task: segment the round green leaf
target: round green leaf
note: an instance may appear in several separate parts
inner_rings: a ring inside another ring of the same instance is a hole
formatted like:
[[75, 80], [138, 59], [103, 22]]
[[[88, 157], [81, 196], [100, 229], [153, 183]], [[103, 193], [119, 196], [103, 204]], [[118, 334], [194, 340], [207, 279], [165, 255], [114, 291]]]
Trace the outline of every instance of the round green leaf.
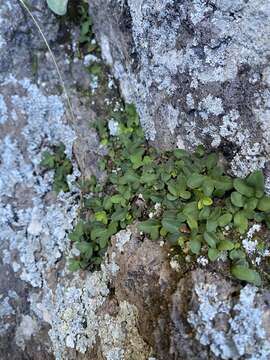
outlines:
[[246, 231], [248, 227], [248, 220], [243, 211], [238, 211], [234, 216], [234, 223], [235, 227], [239, 229], [240, 234], [244, 234]]
[[250, 197], [254, 196], [254, 189], [248, 185], [247, 185], [243, 179], [235, 179], [233, 182], [234, 188], [240, 193], [245, 196]]
[[209, 218], [210, 213], [210, 209], [209, 207], [205, 207], [200, 211], [199, 216], [199, 220], [205, 220]]
[[218, 225], [221, 227], [223, 227], [230, 223], [232, 220], [232, 215], [229, 213], [227, 213], [225, 214], [220, 217], [219, 217], [218, 221]]
[[222, 251], [231, 250], [234, 248], [234, 243], [232, 241], [228, 240], [222, 240], [218, 245], [218, 250]]
[[232, 267], [231, 272], [233, 276], [240, 280], [248, 282], [254, 284], [254, 285], [259, 286], [261, 285], [261, 278], [259, 274], [254, 270], [248, 268], [248, 267], [237, 265], [236, 265]]
[[203, 191], [205, 196], [206, 196], [210, 197], [212, 194], [214, 190], [214, 183], [211, 179], [207, 179], [203, 182], [202, 189]]
[[257, 208], [261, 211], [267, 212], [270, 211], [270, 197], [266, 196], [264, 196], [264, 197], [260, 199], [258, 203]]
[[212, 262], [216, 261], [219, 255], [220, 254], [218, 250], [214, 248], [209, 248], [208, 251], [208, 257]]
[[217, 240], [215, 236], [215, 234], [207, 232], [204, 232], [203, 236], [205, 241], [206, 241], [206, 242], [211, 248], [215, 248], [216, 246]]
[[194, 173], [188, 178], [187, 182], [187, 186], [191, 188], [192, 189], [197, 188], [201, 186], [205, 178], [204, 176], [196, 173]]
[[206, 227], [207, 231], [211, 233], [211, 232], [215, 232], [218, 225], [218, 221], [213, 219], [208, 219], [206, 225]]
[[191, 252], [194, 254], [198, 255], [200, 252], [201, 246], [201, 242], [197, 239], [199, 238], [195, 238], [191, 240], [190, 240], [189, 244]]
[[258, 199], [256, 198], [251, 198], [247, 200], [244, 206], [244, 209], [247, 210], [253, 210], [257, 207], [258, 201]]
[[103, 238], [99, 238], [98, 241], [99, 244], [101, 249], [104, 249], [108, 244], [108, 238], [106, 237], [101, 237]]
[[264, 192], [264, 176], [262, 170], [258, 170], [253, 172], [247, 177], [247, 179], [246, 180], [248, 185], [252, 186], [253, 187], [257, 190], [262, 190], [260, 191]]
[[240, 193], [236, 191], [235, 191], [231, 193], [231, 201], [233, 205], [239, 207], [243, 207], [244, 205], [244, 199], [241, 193]]

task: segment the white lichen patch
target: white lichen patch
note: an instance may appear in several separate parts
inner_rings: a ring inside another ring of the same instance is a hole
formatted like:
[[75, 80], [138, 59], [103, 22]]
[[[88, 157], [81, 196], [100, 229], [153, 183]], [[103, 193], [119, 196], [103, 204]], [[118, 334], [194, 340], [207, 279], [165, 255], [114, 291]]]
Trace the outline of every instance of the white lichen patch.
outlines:
[[249, 229], [245, 237], [242, 241], [242, 245], [244, 249], [249, 257], [252, 263], [253, 264], [259, 266], [264, 257], [268, 257], [270, 256], [270, 252], [268, 248], [263, 248], [262, 250], [259, 246], [259, 243], [257, 239], [254, 239], [255, 234], [261, 230], [261, 225], [259, 224], [253, 224]]
[[126, 243], [130, 240], [132, 234], [131, 233], [130, 229], [126, 229], [119, 232], [115, 235], [115, 243], [116, 247], [120, 253], [124, 251], [124, 247]]
[[1, 293], [0, 298], [0, 336], [4, 334], [10, 326], [10, 325], [7, 320], [8, 320], [10, 316], [15, 314], [15, 310], [13, 308], [10, 303], [10, 298], [8, 297], [4, 297]]
[[108, 125], [109, 131], [111, 136], [117, 136], [119, 132], [119, 123], [113, 119], [111, 119], [108, 121]]
[[163, 115], [165, 119], [166, 117], [166, 122], [171, 134], [173, 135], [177, 126], [178, 126], [179, 117], [179, 113], [180, 113], [179, 109], [175, 108], [170, 104], [166, 106], [165, 106], [163, 110]]
[[245, 359], [256, 359], [265, 360], [269, 359], [270, 353], [270, 343], [263, 326], [263, 311], [261, 307], [257, 306], [255, 299], [257, 288], [248, 284], [241, 290], [239, 300], [235, 305], [230, 297], [226, 298], [226, 292], [224, 295], [216, 284], [204, 283], [200, 283], [195, 285], [195, 292], [198, 298], [199, 305], [198, 310], [189, 312], [188, 321], [194, 329], [196, 333], [196, 338], [204, 345], [208, 345], [215, 356], [225, 359], [240, 359], [243, 355]]
[[31, 339], [31, 337], [35, 335], [38, 330], [38, 325], [36, 320], [30, 316], [28, 315], [23, 315], [21, 321], [20, 325], [16, 328], [15, 341], [17, 346], [24, 350], [25, 346], [25, 343]]
[[3, 96], [0, 93], [0, 125], [5, 123], [7, 119], [7, 107], [4, 100]]
[[[74, 204], [74, 195], [66, 197], [60, 195], [59, 201], [54, 204], [46, 204], [41, 198], [51, 190], [52, 180], [52, 172], [42, 176], [40, 166], [41, 154], [50, 145], [54, 145], [64, 142], [67, 154], [70, 158], [72, 151], [72, 142], [76, 138], [71, 128], [63, 123], [64, 108], [60, 98], [56, 96], [47, 97], [34, 85], [28, 79], [17, 82], [12, 76], [5, 86], [16, 84], [23, 89], [26, 96], [12, 95], [12, 102], [17, 111], [22, 114], [17, 126], [21, 127], [21, 138], [12, 139], [12, 135], [6, 135], [0, 145], [0, 174], [0, 198], [3, 215], [0, 219], [2, 231], [0, 235], [1, 241], [7, 243], [4, 260], [12, 266], [14, 271], [19, 273], [20, 278], [35, 287], [41, 287], [43, 283], [45, 274], [67, 250], [69, 245], [66, 233], [72, 229], [72, 223], [76, 215], [76, 204]], [[17, 208], [12, 207], [4, 201], [6, 196], [14, 197], [18, 188], [25, 189], [18, 200], [21, 205]], [[16, 254], [17, 261], [11, 261]], [[12, 256], [8, 256], [9, 251]]]
[[213, 97], [212, 95], [209, 95], [199, 103], [199, 108], [201, 117], [206, 120], [211, 115], [217, 116], [222, 114], [224, 111], [222, 103], [222, 99], [217, 97]]

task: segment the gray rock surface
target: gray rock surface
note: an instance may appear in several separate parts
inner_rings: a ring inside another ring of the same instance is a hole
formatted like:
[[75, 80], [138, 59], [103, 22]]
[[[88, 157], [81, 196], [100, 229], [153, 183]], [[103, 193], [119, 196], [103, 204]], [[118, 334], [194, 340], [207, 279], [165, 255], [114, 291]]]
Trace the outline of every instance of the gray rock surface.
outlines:
[[[83, 96], [81, 90], [91, 89], [91, 79], [83, 64], [83, 59], [77, 58], [78, 28], [73, 26], [70, 39], [59, 46], [60, 39], [63, 34], [59, 21], [47, 8], [45, 1], [30, 1], [29, 5], [49, 41], [65, 80], [65, 85], [69, 91], [75, 117], [71, 117], [65, 102], [56, 72], [48, 52], [31, 20], [16, 0], [0, 1], [1, 66], [0, 83], [0, 228], [0, 358], [4, 360], [39, 359], [125, 359], [134, 343], [142, 354], [150, 351], [136, 331], [136, 308], [125, 301], [121, 302], [116, 316], [110, 316], [102, 307], [109, 295], [109, 271], [71, 274], [66, 268], [66, 260], [74, 250], [67, 236], [76, 221], [79, 202], [79, 192], [72, 182], [82, 173], [86, 176], [97, 172], [97, 160], [105, 151], [99, 144], [97, 136], [90, 124], [96, 117], [95, 97]], [[43, 152], [62, 141], [66, 147], [66, 153], [73, 163], [73, 173], [69, 178], [70, 192], [56, 196], [52, 191], [53, 171], [45, 173], [39, 165]], [[103, 90], [104, 99], [110, 91]]]
[[201, 0], [166, 0], [162, 1], [150, 0], [89, 0], [90, 12], [92, 14], [96, 33], [100, 42], [104, 59], [112, 66], [113, 72], [120, 82], [122, 92], [127, 100], [136, 104], [144, 128], [149, 139], [154, 140], [156, 145], [166, 147], [176, 146], [191, 149], [201, 142], [210, 148], [219, 149], [229, 161], [233, 173], [242, 177], [255, 168], [264, 168], [268, 175], [270, 138], [269, 131], [270, 77], [269, 57], [270, 53], [270, 4], [268, 0], [213, 0], [209, 1]]
[[[176, 269], [169, 260], [168, 249], [157, 242], [142, 239], [133, 225], [115, 235], [100, 271], [69, 273], [65, 261], [74, 251], [67, 234], [76, 222], [79, 203], [79, 191], [73, 182], [80, 174], [87, 176], [93, 173], [101, 177], [96, 165], [99, 158], [106, 151], [99, 143], [96, 133], [88, 124], [98, 116], [107, 116], [104, 104], [110, 104], [110, 109], [117, 105], [114, 88], [93, 84], [83, 64], [89, 60], [77, 58], [78, 27], [59, 20], [47, 8], [45, 0], [28, 1], [54, 52], [70, 95], [74, 113], [74, 120], [69, 114], [56, 72], [47, 50], [31, 20], [15, 0], [0, 0], [0, 258], [0, 360], [151, 360], [202, 359], [269, 359], [269, 332], [270, 326], [269, 291], [249, 286], [236, 285], [216, 271], [201, 269], [189, 271], [187, 267]], [[227, 13], [224, 3], [207, 5], [212, 9], [203, 11], [205, 2], [193, 2], [194, 11], [187, 13], [187, 20], [184, 26], [185, 34], [175, 48], [173, 38], [180, 29], [174, 29], [179, 20], [173, 14], [177, 7], [174, 3], [145, 1], [142, 20], [140, 6], [119, 1], [107, 3], [96, 12], [96, 25], [103, 51], [121, 82], [123, 92], [127, 98], [136, 101], [149, 137], [156, 133], [156, 142], [161, 146], [183, 141], [186, 146], [206, 135], [199, 134], [199, 115], [215, 132], [224, 117], [230, 112], [223, 85], [207, 82], [213, 66], [200, 55], [200, 46], [191, 45], [192, 31], [188, 39], [190, 20], [197, 26], [208, 15], [209, 28], [214, 18]], [[53, 172], [44, 172], [39, 164], [43, 152], [62, 141], [65, 145], [67, 156], [72, 160], [74, 171], [69, 178], [70, 192], [56, 196], [52, 191]], [[244, 31], [263, 43], [263, 37], [252, 31], [240, 16], [242, 12], [251, 14], [263, 6], [267, 15], [267, 3], [256, 1], [254, 6], [244, 4], [235, 13]], [[259, 73], [264, 67], [264, 58], [267, 54], [267, 41], [262, 55], [253, 40], [253, 52], [246, 47], [242, 59], [249, 59], [251, 76], [256, 64]], [[194, 69], [186, 73], [180, 71], [175, 63], [183, 46], [190, 50], [182, 62], [185, 70], [194, 54]], [[267, 105], [261, 103], [262, 82], [261, 78], [254, 86], [258, 92], [258, 119]], [[198, 80], [198, 87], [186, 94], [187, 85], [179, 86], [193, 78]], [[254, 134], [250, 128], [251, 112], [247, 120], [241, 118], [241, 126], [245, 124], [252, 143]], [[191, 124], [191, 117], [195, 127], [188, 140], [185, 124]], [[236, 109], [244, 116], [246, 97], [240, 91], [242, 108]], [[196, 105], [198, 109], [189, 113], [181, 102], [186, 98], [190, 108]], [[241, 80], [237, 72], [235, 83], [248, 84], [244, 70]], [[102, 21], [109, 7], [113, 5], [110, 22]], [[227, 77], [235, 73], [232, 64], [226, 67]], [[156, 116], [160, 110], [171, 123], [160, 122], [163, 118]], [[238, 46], [230, 50], [237, 52], [243, 45], [243, 38], [239, 38]], [[178, 88], [179, 105], [171, 102]], [[147, 51], [151, 45], [153, 52], [152, 66]], [[104, 25], [104, 35], [98, 29], [99, 20]], [[146, 49], [137, 57], [135, 47]], [[132, 17], [138, 19], [137, 28], [133, 29]], [[183, 1], [181, 11], [188, 11], [187, 3]], [[237, 149], [240, 157], [244, 148], [242, 143]], [[265, 24], [260, 14], [258, 22], [262, 28]], [[259, 125], [255, 135], [261, 136], [262, 129]], [[172, 63], [167, 63], [170, 46]], [[227, 118], [235, 124], [237, 115]], [[215, 76], [225, 76], [220, 68]], [[259, 144], [264, 148], [267, 143], [266, 139]], [[203, 77], [200, 70], [200, 63], [205, 72]], [[201, 27], [202, 42], [205, 34]], [[168, 39], [164, 45], [165, 31]], [[268, 31], [260, 31], [266, 37]], [[228, 46], [225, 40], [220, 46]]]

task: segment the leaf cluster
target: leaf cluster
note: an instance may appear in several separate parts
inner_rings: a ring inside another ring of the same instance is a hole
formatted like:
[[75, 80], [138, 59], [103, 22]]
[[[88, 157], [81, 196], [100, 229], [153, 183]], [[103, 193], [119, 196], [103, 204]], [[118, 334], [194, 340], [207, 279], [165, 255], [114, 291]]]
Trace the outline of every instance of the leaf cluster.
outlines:
[[[260, 281], [259, 273], [250, 268], [240, 237], [245, 234], [251, 222], [263, 222], [270, 228], [270, 198], [264, 194], [264, 178], [261, 171], [255, 171], [245, 179], [233, 178], [226, 175], [216, 153], [207, 154], [201, 145], [193, 154], [181, 149], [161, 153], [146, 142], [135, 109], [132, 105], [127, 105], [124, 112], [115, 113], [112, 115], [119, 125], [118, 136], [110, 137], [106, 122], [99, 121], [96, 125], [101, 141], [108, 149], [108, 155], [100, 163], [100, 167], [108, 173], [107, 183], [101, 188], [94, 180], [91, 190], [91, 197], [84, 200], [84, 207], [89, 210], [89, 220], [82, 225], [85, 229], [81, 236], [76, 236], [77, 227], [70, 236], [78, 248], [83, 244], [90, 243], [92, 250], [80, 249], [82, 255], [75, 266], [82, 267], [99, 263], [112, 235], [136, 220], [140, 230], [154, 240], [161, 238], [184, 254], [190, 254], [195, 257], [202, 254], [207, 256], [211, 262], [217, 260], [222, 253], [226, 253], [232, 264], [231, 269], [232, 275], [238, 278], [258, 285]], [[161, 210], [156, 213], [157, 205]]]
[[62, 142], [59, 145], [54, 147], [54, 152], [44, 151], [42, 159], [40, 165], [47, 170], [54, 170], [53, 190], [57, 193], [61, 192], [59, 191], [68, 192], [69, 188], [67, 181], [67, 175], [71, 174], [73, 169], [71, 161], [67, 157], [65, 153], [65, 146]]

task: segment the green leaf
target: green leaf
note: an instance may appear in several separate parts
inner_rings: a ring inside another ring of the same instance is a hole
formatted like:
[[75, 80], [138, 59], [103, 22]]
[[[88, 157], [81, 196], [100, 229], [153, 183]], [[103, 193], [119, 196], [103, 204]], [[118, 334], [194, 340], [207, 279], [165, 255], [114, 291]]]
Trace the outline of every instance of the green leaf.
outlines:
[[221, 227], [223, 227], [229, 224], [232, 220], [232, 214], [228, 213], [225, 214], [218, 218], [218, 225]]
[[187, 223], [191, 231], [197, 231], [198, 229], [198, 223], [196, 219], [191, 215], [188, 215], [187, 218]]
[[178, 197], [178, 190], [176, 186], [175, 181], [171, 180], [168, 184], [168, 189], [171, 194], [176, 198]]
[[187, 186], [191, 188], [192, 189], [199, 188], [202, 184], [205, 178], [204, 176], [197, 173], [193, 173], [188, 179], [187, 182]]
[[206, 227], [207, 231], [211, 233], [211, 232], [215, 232], [218, 225], [218, 221], [214, 219], [208, 219], [206, 225]]
[[102, 204], [100, 199], [96, 197], [92, 197], [88, 199], [85, 199], [84, 201], [84, 205], [85, 207], [94, 211], [102, 211]]
[[182, 159], [183, 158], [188, 157], [190, 156], [188, 152], [182, 149], [175, 149], [173, 152], [174, 156], [178, 159]]
[[244, 199], [242, 194], [236, 191], [235, 191], [231, 193], [231, 201], [233, 205], [239, 207], [243, 207], [244, 205]]
[[186, 216], [190, 215], [197, 219], [198, 215], [198, 213], [197, 202], [195, 201], [191, 202], [190, 202], [185, 205], [182, 212]]
[[218, 155], [214, 153], [213, 153], [209, 155], [208, 154], [206, 161], [206, 166], [208, 170], [212, 169], [213, 168], [217, 165], [218, 157]]
[[67, 10], [67, 8], [68, 0], [47, 0], [48, 7], [56, 14], [61, 16], [66, 14]]
[[248, 220], [245, 213], [242, 211], [238, 211], [234, 216], [234, 223], [235, 227], [239, 229], [240, 234], [244, 234], [247, 231], [248, 227]]
[[107, 215], [105, 211], [98, 211], [100, 212], [96, 212], [95, 215], [95, 219], [100, 222], [101, 222], [106, 225], [108, 222], [108, 220]]
[[257, 209], [261, 211], [266, 212], [270, 211], [270, 197], [266, 196], [265, 196], [259, 200], [257, 207]]
[[115, 212], [113, 212], [112, 216], [111, 214], [111, 219], [114, 221], [121, 221], [125, 220], [126, 216], [128, 212], [128, 209], [126, 208], [118, 207]]
[[107, 236], [103, 236], [103, 237], [98, 238], [98, 242], [101, 249], [103, 249], [107, 247], [108, 243], [108, 238]]
[[160, 221], [155, 219], [150, 219], [143, 222], [139, 223], [138, 227], [139, 231], [141, 231], [147, 234], [149, 234], [152, 240], [157, 240], [159, 237], [159, 230], [161, 226]]
[[243, 179], [235, 179], [233, 182], [234, 188], [241, 194], [248, 197], [249, 198], [253, 196], [254, 196], [254, 189], [248, 185], [247, 185]]
[[212, 194], [214, 190], [214, 183], [211, 179], [207, 179], [203, 181], [202, 189], [204, 193], [204, 195], [210, 197]]
[[166, 237], [166, 241], [168, 241], [170, 245], [173, 245], [174, 246], [178, 244], [179, 246], [179, 240], [181, 236], [180, 236], [179, 232], [177, 233], [169, 233]]
[[56, 164], [55, 163], [55, 159], [54, 155], [51, 154], [47, 151], [46, 150], [43, 154], [43, 157], [41, 162], [40, 165], [48, 169], [52, 169], [54, 168]]
[[180, 192], [179, 195], [182, 199], [187, 200], [191, 198], [191, 192], [187, 191], [182, 191], [184, 192]]
[[128, 170], [124, 175], [123, 177], [119, 178], [119, 184], [123, 185], [131, 183], [138, 182], [140, 179], [138, 175], [132, 170]]
[[219, 251], [233, 250], [231, 249], [233, 249], [235, 245], [232, 241], [228, 240], [223, 240], [219, 242], [218, 247], [217, 247]]
[[92, 257], [93, 253], [93, 247], [91, 243], [85, 241], [81, 241], [81, 242], [76, 243], [76, 247], [80, 252], [82, 254], [88, 259], [90, 259]]
[[168, 193], [166, 196], [169, 201], [174, 201], [179, 197], [175, 196], [174, 196]]
[[199, 216], [199, 220], [205, 220], [209, 218], [210, 214], [210, 209], [209, 207], [205, 207], [200, 211]]
[[179, 228], [181, 224], [181, 222], [174, 217], [164, 217], [161, 222], [163, 227], [167, 232], [174, 233], [179, 233]]
[[203, 236], [205, 241], [206, 241], [206, 242], [210, 247], [214, 248], [216, 247], [217, 239], [214, 233], [204, 232]]
[[142, 157], [145, 151], [144, 149], [137, 149], [134, 153], [130, 155], [130, 161], [132, 162], [134, 170], [135, 169], [137, 169], [143, 165]]
[[203, 197], [202, 200], [204, 206], [209, 206], [213, 204], [213, 200], [209, 197]]
[[98, 238], [103, 237], [107, 235], [108, 235], [108, 231], [107, 230], [103, 225], [101, 226], [99, 222], [97, 225], [92, 224], [91, 234], [91, 238], [92, 240], [96, 240]]
[[209, 248], [208, 251], [208, 257], [211, 262], [212, 262], [216, 261], [220, 254], [218, 250], [214, 248]]
[[73, 231], [69, 234], [69, 239], [74, 242], [80, 241], [84, 233], [84, 224], [81, 220], [75, 227]]
[[246, 255], [244, 251], [237, 249], [233, 249], [235, 250], [230, 251], [229, 256], [231, 260], [245, 259], [246, 257]]
[[80, 269], [81, 268], [80, 265], [80, 261], [75, 259], [70, 259], [68, 265], [68, 267], [69, 271], [74, 272]]
[[195, 154], [199, 157], [203, 157], [205, 153], [205, 149], [203, 145], [199, 144], [201, 145], [198, 145], [195, 151]]
[[117, 232], [118, 228], [118, 222], [116, 221], [111, 221], [109, 225], [107, 231], [108, 229], [108, 235], [109, 237], [113, 235]]
[[254, 270], [248, 268], [248, 267], [237, 265], [236, 265], [232, 267], [231, 272], [233, 276], [240, 280], [248, 282], [253, 284], [257, 286], [260, 286], [261, 284], [261, 278], [259, 274]]
[[121, 204], [123, 206], [125, 205], [126, 201], [122, 195], [118, 194], [114, 195], [111, 198], [111, 202], [114, 204]]
[[103, 206], [105, 210], [109, 210], [111, 209], [113, 204], [111, 200], [110, 196], [106, 196], [103, 201]]
[[175, 180], [170, 180], [168, 183], [168, 189], [171, 194], [177, 197], [181, 196], [183, 198], [187, 199], [191, 197], [191, 196], [190, 192], [186, 191], [186, 182], [184, 177], [182, 176], [180, 177], [179, 177]]
[[246, 180], [247, 184], [251, 186], [257, 190], [262, 190], [260, 191], [264, 192], [264, 176], [262, 170], [259, 170], [252, 172], [247, 178]]
[[201, 248], [201, 242], [198, 237], [195, 238], [190, 240], [189, 245], [190, 249], [193, 254], [199, 255]]
[[256, 206], [257, 208], [258, 202], [259, 200], [256, 198], [252, 198], [248, 199], [245, 203], [244, 208], [246, 210], [255, 210]]
[[140, 179], [141, 183], [145, 183], [149, 185], [150, 184], [156, 181], [157, 179], [157, 175], [154, 173], [143, 173]]

